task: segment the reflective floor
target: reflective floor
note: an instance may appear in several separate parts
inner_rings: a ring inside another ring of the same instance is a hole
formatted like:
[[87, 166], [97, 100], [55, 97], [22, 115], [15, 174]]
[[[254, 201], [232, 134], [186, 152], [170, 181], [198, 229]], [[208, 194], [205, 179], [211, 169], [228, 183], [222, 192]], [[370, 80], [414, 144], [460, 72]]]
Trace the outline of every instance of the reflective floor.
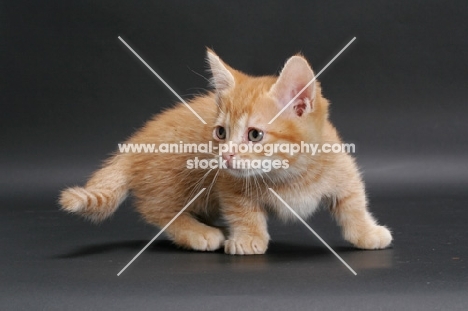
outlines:
[[338, 229], [326, 211], [321, 211], [307, 221], [357, 273], [356, 277], [337, 259], [300, 223], [284, 224], [270, 221], [270, 232], [273, 238], [266, 256], [228, 256], [221, 252], [209, 253], [190, 252], [178, 249], [164, 238], [155, 241], [120, 277], [116, 275], [158, 231], [154, 228], [145, 224], [131, 208], [131, 202], [126, 202], [111, 220], [97, 226], [58, 211], [56, 204], [56, 192], [27, 196], [12, 196], [3, 200], [0, 223], [1, 257], [0, 305], [11, 310], [55, 309], [60, 310], [71, 308], [108, 310], [140, 308], [165, 309], [230, 310], [267, 308], [271, 310], [290, 309], [346, 309], [365, 310], [388, 309], [399, 310], [466, 309], [468, 302], [466, 293], [468, 286], [466, 227], [468, 196], [460, 192], [440, 194], [422, 190], [418, 193], [397, 194], [374, 191], [379, 194], [371, 197], [372, 211], [381, 222], [392, 228], [395, 241], [392, 248], [379, 251], [363, 251], [355, 249], [341, 239]]

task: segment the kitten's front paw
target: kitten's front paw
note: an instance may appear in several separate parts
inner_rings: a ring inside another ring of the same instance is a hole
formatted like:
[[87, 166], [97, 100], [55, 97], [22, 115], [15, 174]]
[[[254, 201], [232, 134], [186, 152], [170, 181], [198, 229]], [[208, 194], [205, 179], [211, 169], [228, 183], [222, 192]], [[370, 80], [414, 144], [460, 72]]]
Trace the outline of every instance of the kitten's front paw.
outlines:
[[225, 238], [223, 234], [219, 228], [208, 227], [203, 230], [189, 230], [179, 233], [174, 240], [175, 243], [182, 247], [199, 251], [213, 251], [218, 249], [224, 244]]
[[236, 237], [225, 241], [225, 253], [233, 255], [242, 255], [263, 254], [266, 252], [268, 245], [268, 238], [263, 238], [258, 236], [254, 236], [244, 235], [245, 236]]
[[392, 240], [392, 236], [389, 230], [384, 226], [375, 226], [363, 233], [356, 239], [349, 241], [357, 247], [364, 249], [381, 249], [385, 248], [390, 245]]

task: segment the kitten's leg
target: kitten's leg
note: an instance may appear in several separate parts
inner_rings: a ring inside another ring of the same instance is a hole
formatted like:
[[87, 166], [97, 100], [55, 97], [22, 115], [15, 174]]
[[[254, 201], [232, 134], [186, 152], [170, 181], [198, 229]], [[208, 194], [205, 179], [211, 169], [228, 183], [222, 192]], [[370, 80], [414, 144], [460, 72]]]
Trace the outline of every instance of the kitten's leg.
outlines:
[[225, 243], [225, 253], [234, 255], [235, 254], [239, 255], [262, 254], [266, 252], [268, 246], [269, 236], [267, 229], [266, 214], [264, 210], [258, 207], [252, 208], [247, 208], [239, 200], [223, 203], [223, 216], [228, 223], [230, 232], [229, 237]]
[[[172, 222], [165, 232], [175, 244], [184, 248], [202, 251], [211, 251], [219, 249], [223, 244], [225, 239], [224, 235], [220, 229], [206, 225], [197, 220], [189, 212], [184, 212]], [[156, 215], [144, 215], [147, 221], [162, 228], [177, 214], [177, 212], [171, 213], [159, 213]]]
[[384, 226], [377, 225], [377, 222], [367, 209], [367, 201], [365, 196], [364, 187], [360, 180], [354, 184], [353, 191], [348, 192], [344, 197], [337, 197], [336, 206], [332, 207], [332, 212], [337, 221], [342, 228], [344, 238], [359, 248], [366, 249], [381, 249], [386, 247], [392, 242], [392, 236], [389, 230]]

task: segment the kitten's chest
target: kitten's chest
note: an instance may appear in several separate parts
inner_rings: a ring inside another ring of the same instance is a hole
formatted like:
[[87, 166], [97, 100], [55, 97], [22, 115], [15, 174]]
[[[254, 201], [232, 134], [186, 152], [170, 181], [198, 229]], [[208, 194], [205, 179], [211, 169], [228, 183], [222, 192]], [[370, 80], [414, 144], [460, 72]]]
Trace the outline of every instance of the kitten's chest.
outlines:
[[[282, 202], [274, 193], [269, 190], [264, 197], [265, 205], [276, 214], [280, 218], [285, 220], [292, 219], [297, 219], [290, 210], [288, 206], [295, 211], [300, 216], [303, 218], [307, 218], [319, 207], [322, 197], [319, 191], [310, 187], [296, 186], [292, 186], [290, 187], [284, 187], [277, 189], [271, 188], [285, 203]], [[287, 203], [288, 207], [284, 204]]]

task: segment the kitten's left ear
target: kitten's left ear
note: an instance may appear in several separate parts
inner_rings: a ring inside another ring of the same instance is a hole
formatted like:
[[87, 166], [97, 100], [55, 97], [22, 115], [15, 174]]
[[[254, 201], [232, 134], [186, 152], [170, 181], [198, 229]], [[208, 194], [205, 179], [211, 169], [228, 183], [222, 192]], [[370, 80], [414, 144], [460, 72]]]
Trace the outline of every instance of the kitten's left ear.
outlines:
[[221, 60], [218, 55], [215, 54], [211, 49], [207, 49], [207, 56], [206, 58], [209, 65], [212, 76], [211, 82], [218, 92], [223, 92], [234, 87], [235, 85], [235, 80], [233, 75], [231, 72], [232, 69]]
[[305, 113], [313, 111], [314, 105], [315, 93], [316, 85], [315, 87], [314, 73], [305, 58], [301, 56], [294, 56], [289, 58], [281, 72], [276, 82], [270, 89], [270, 95], [276, 99], [281, 109], [290, 103], [294, 99], [293, 103], [289, 105], [293, 108], [297, 116], [301, 116]]

